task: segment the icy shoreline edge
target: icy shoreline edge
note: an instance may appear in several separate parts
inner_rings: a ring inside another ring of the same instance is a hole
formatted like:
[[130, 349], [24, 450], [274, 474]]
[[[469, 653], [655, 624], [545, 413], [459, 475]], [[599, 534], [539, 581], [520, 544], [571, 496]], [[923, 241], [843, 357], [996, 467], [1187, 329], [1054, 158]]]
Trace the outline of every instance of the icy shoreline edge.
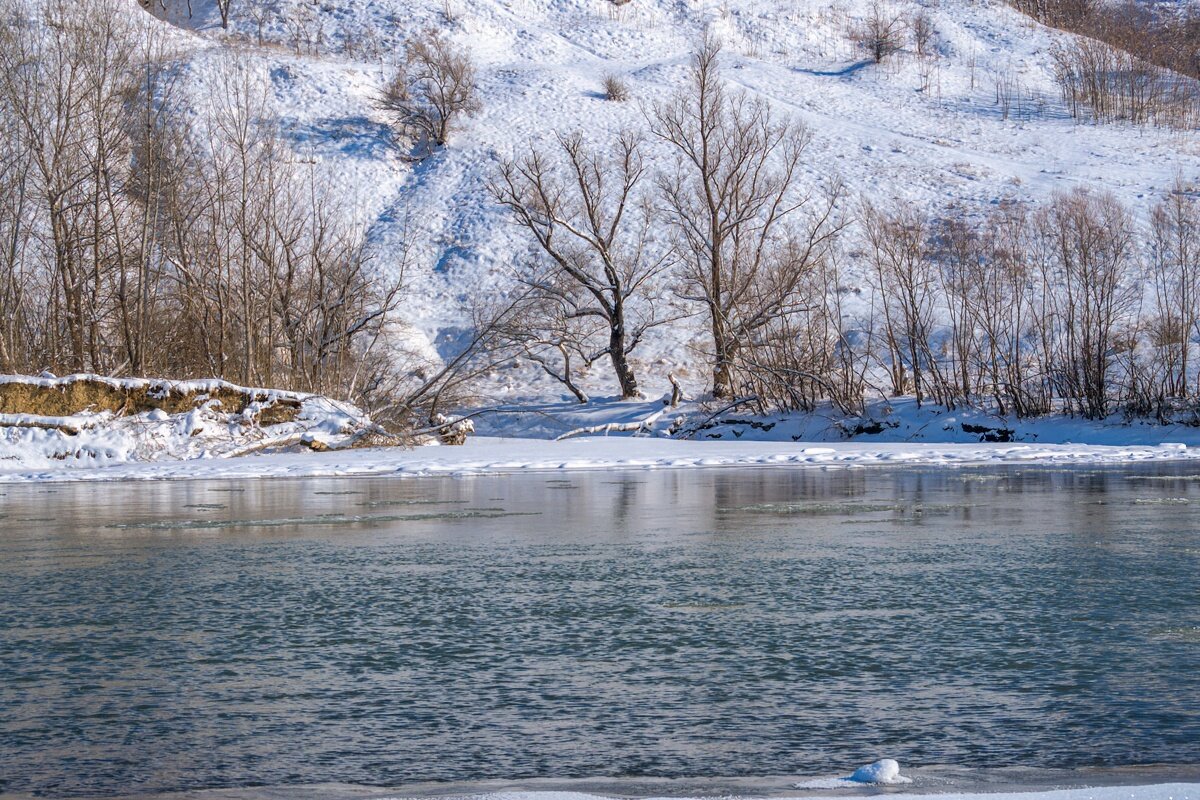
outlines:
[[[753, 779], [735, 780], [724, 788], [731, 790], [721, 794], [679, 793], [675, 788], [687, 789], [690, 783], [676, 778], [646, 781], [647, 792], [631, 786], [629, 791], [607, 791], [604, 782], [582, 780], [561, 782], [573, 788], [512, 788], [513, 784], [500, 781], [486, 781], [475, 784], [426, 784], [393, 789], [347, 784], [329, 784], [276, 787], [256, 787], [213, 789], [121, 796], [111, 800], [277, 800], [282, 797], [297, 800], [627, 800], [733, 800], [834, 800], [838, 798], [894, 796], [910, 800], [973, 800], [980, 797], [989, 800], [1199, 800], [1200, 783], [1186, 782], [1138, 784], [1108, 783], [1097, 786], [1082, 786], [1076, 781], [1067, 788], [999, 783], [973, 784], [970, 790], [964, 791], [947, 782], [920, 781], [914, 786], [887, 786], [865, 785], [857, 789], [835, 789], [812, 790], [793, 788], [789, 791], [767, 789], [755, 791]], [[552, 786], [560, 782], [544, 779], [527, 782], [532, 786]], [[0, 794], [2, 800], [25, 800], [26, 796], [15, 794]]]
[[1200, 460], [1200, 449], [1172, 443], [1141, 445], [1010, 444], [866, 443], [679, 441], [660, 438], [585, 437], [559, 442], [543, 440], [477, 437], [461, 447], [426, 446], [405, 450], [389, 448], [317, 453], [284, 453], [247, 456], [117, 464], [112, 466], [0, 464], [0, 483], [203, 479], [216, 480], [261, 478], [470, 476], [534, 472], [585, 471], [626, 471], [711, 468], [774, 468], [839, 469], [875, 466], [941, 468], [1017, 465], [1045, 467], [1114, 466]]

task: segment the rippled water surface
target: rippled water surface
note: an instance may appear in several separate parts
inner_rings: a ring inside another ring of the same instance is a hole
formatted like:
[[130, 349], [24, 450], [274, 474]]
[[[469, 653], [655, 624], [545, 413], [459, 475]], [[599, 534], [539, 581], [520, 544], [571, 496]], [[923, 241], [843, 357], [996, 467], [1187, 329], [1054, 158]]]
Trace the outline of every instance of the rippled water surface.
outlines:
[[1200, 765], [1200, 478], [1182, 467], [1147, 470], [701, 471], [572, 474], [417, 480], [363, 479], [0, 487], [0, 792], [86, 795], [331, 782], [394, 786], [417, 782], [609, 776], [735, 776], [828, 774], [886, 754], [912, 765], [1071, 767], [1157, 763]]

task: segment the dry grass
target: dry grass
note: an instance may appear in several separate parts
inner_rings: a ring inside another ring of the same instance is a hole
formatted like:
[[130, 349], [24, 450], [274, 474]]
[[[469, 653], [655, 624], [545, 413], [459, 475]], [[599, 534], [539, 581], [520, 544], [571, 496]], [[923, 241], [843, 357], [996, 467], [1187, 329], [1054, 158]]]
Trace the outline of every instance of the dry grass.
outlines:
[[628, 86], [623, 79], [615, 75], [606, 75], [603, 81], [603, 86], [605, 98], [610, 101], [619, 102], [623, 102], [628, 100], [630, 96], [630, 91]]
[[86, 377], [59, 380], [49, 386], [32, 383], [14, 382], [0, 384], [0, 413], [55, 417], [68, 416], [84, 412], [111, 412], [118, 415], [131, 415], [160, 409], [169, 414], [185, 413], [215, 399], [225, 413], [242, 413], [254, 403], [265, 404], [258, 416], [259, 424], [270, 425], [296, 420], [301, 404], [299, 400], [234, 386], [230, 384], [221, 384], [207, 391], [183, 390], [168, 382], [150, 382], [126, 386]]

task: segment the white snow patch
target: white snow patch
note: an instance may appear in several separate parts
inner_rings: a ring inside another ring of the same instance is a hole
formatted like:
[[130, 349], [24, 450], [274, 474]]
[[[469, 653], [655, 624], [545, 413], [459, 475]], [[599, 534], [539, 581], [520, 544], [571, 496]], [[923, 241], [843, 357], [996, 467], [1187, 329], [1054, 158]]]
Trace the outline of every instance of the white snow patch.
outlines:
[[[969, 792], [951, 792], [932, 794], [901, 794], [907, 800], [1200, 800], [1200, 784], [1174, 783], [1139, 786], [1118, 786], [1098, 788], [1082, 788], [1032, 792], [1009, 791], [973, 793]], [[466, 796], [465, 800], [611, 800], [598, 795], [566, 791], [513, 791], [471, 795]], [[836, 795], [822, 796], [805, 795], [802, 800], [828, 800]], [[650, 798], [644, 800], [701, 800], [701, 798]], [[387, 800], [405, 800], [399, 796], [382, 799]], [[782, 798], [779, 800], [800, 800], [800, 798]]]
[[[375, 428], [368, 417], [352, 406], [317, 395], [265, 389], [248, 389], [217, 380], [171, 382], [139, 379], [118, 379], [82, 374], [60, 378], [13, 376], [0, 376], [0, 384], [21, 384], [64, 392], [73, 381], [103, 384], [122, 390], [146, 390], [149, 396], [162, 398], [171, 393], [195, 397], [196, 407], [172, 414], [158, 407], [124, 415], [108, 410], [85, 410], [66, 416], [0, 413], [0, 481], [11, 479], [10, 475], [63, 474], [81, 470], [86, 472], [121, 464], [152, 462], [210, 461], [260, 450], [284, 450], [314, 443], [327, 447], [345, 446]], [[223, 408], [216, 398], [206, 399], [208, 394], [232, 390], [254, 399], [241, 412]], [[262, 412], [280, 401], [299, 407], [291, 421], [268, 423], [259, 420]]]
[[847, 779], [853, 782], [875, 784], [894, 784], [911, 783], [911, 779], [900, 775], [900, 767], [897, 761], [893, 759], [885, 758], [859, 768]]
[[806, 443], [735, 441], [679, 441], [656, 437], [636, 438], [592, 437], [558, 441], [472, 437], [461, 447], [425, 446], [407, 450], [396, 448], [348, 450], [322, 453], [274, 453], [235, 458], [197, 458], [183, 462], [123, 463], [116, 457], [105, 460], [115, 466], [88, 469], [64, 467], [61, 461], [35, 464], [7, 461], [0, 445], [0, 482], [192, 479], [236, 479], [265, 477], [380, 476], [456, 476], [529, 472], [648, 470], [704, 468], [750, 468], [755, 467], [841, 469], [874, 466], [908, 467], [923, 466], [951, 467], [1016, 465], [1115, 465], [1200, 459], [1200, 450], [1176, 451], [1149, 446], [1051, 445], [1025, 449], [993, 444], [890, 444], [847, 442], [806, 455]]

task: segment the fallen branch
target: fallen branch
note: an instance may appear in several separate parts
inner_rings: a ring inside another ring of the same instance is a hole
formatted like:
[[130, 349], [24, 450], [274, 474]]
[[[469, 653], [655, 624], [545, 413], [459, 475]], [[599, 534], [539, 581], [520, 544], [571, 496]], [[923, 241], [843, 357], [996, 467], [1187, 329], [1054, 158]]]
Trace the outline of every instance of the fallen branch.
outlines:
[[25, 428], [30, 428], [62, 432], [69, 435], [76, 435], [99, 424], [103, 420], [100, 416], [94, 420], [82, 421], [74, 418], [19, 414], [0, 414], [0, 427]]
[[632, 422], [620, 423], [614, 422], [606, 424], [575, 429], [556, 437], [555, 442], [578, 436], [593, 434], [605, 434], [620, 432], [650, 432], [652, 424], [662, 418], [665, 413], [665, 409], [661, 409], [641, 420]]
[[267, 439], [220, 454], [221, 458], [237, 458], [275, 448], [284, 448], [299, 445], [304, 445], [314, 452], [320, 452], [346, 449], [351, 445], [343, 443], [333, 446], [315, 438], [308, 432], [300, 433]]

